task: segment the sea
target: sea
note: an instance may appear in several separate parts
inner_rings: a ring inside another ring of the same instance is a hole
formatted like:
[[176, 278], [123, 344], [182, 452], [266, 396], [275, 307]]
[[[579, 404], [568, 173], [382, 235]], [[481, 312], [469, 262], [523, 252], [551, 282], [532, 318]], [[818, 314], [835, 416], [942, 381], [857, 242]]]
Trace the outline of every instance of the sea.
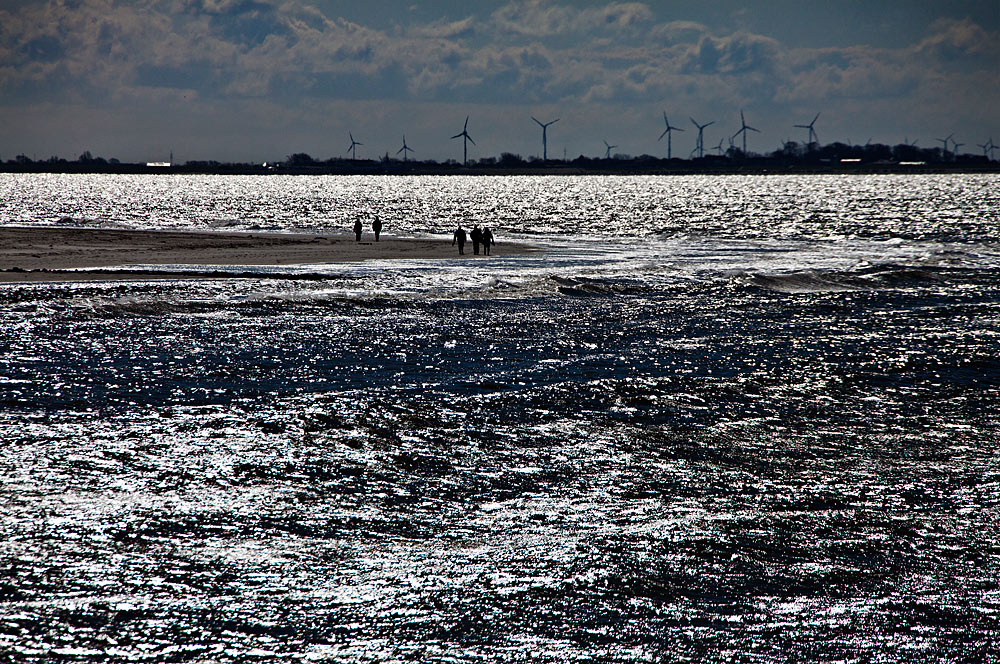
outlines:
[[[340, 234], [378, 214], [387, 236], [451, 238], [455, 226], [487, 225], [497, 238], [496, 255], [286, 267], [256, 267], [260, 278], [0, 284], [0, 662], [733, 662], [1000, 662], [1000, 186], [998, 175], [386, 176], [16, 175], [0, 174], [0, 225]], [[504, 246], [531, 245], [532, 253], [505, 255]]]

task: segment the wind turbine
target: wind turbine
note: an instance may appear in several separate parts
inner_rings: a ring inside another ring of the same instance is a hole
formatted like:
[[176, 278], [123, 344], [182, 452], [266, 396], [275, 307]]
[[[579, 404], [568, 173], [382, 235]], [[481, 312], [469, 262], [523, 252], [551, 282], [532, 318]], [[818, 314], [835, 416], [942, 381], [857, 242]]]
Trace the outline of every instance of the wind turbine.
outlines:
[[350, 131], [349, 134], [351, 140], [351, 144], [348, 149], [348, 151], [352, 152], [352, 160], [356, 160], [356, 147], [364, 144], [356, 141]]
[[741, 122], [741, 129], [733, 135], [733, 139], [741, 134], [743, 135], [742, 142], [743, 140], [743, 154], [745, 155], [747, 151], [746, 148], [746, 133], [748, 130], [760, 133], [758, 129], [752, 127], [745, 124], [744, 114], [742, 108], [740, 112]]
[[934, 140], [942, 142], [942, 160], [946, 161], [948, 152], [947, 147], [949, 141], [952, 140], [954, 134], [953, 133], [944, 139], [936, 138]]
[[958, 153], [958, 147], [966, 145], [963, 143], [959, 143], [959, 142], [952, 140], [953, 146], [953, 157], [957, 159]]
[[700, 126], [693, 118], [690, 118], [692, 122], [698, 129], [698, 136], [695, 149], [694, 151], [698, 152], [699, 158], [703, 157], [703, 132], [705, 128], [715, 123], [715, 120]]
[[413, 150], [407, 146], [406, 142], [405, 135], [403, 135], [403, 143], [401, 148], [396, 152], [397, 156], [401, 152], [403, 153], [404, 161], [405, 163], [407, 160], [407, 152], [413, 152]]
[[542, 127], [543, 135], [543, 160], [547, 160], [547, 127], [559, 121], [559, 118], [546, 123], [541, 122], [532, 116], [531, 116], [534, 121], [540, 126]]
[[[720, 139], [719, 143], [718, 144], [714, 149], [716, 150], [718, 155], [721, 156], [723, 151], [722, 146], [724, 139]], [[730, 141], [732, 140], [731, 138]]]
[[814, 118], [810, 123], [804, 125], [798, 124], [793, 126], [799, 128], [804, 128], [808, 129], [808, 145], [810, 146], [814, 143], [818, 143], [818, 136], [814, 130], [814, 126], [820, 115], [819, 111]]
[[618, 147], [617, 145], [609, 145], [605, 139], [604, 143], [606, 147], [606, 152], [605, 159], [610, 159], [610, 154], [611, 150]]
[[463, 165], [467, 163], [467, 143], [471, 142], [476, 145], [467, 132], [467, 128], [469, 116], [467, 116], [462, 132], [451, 137], [451, 139], [459, 138], [463, 138]]
[[672, 158], [671, 133], [674, 130], [683, 132], [684, 130], [678, 127], [671, 126], [664, 110], [663, 115], [666, 128], [657, 140], [660, 141], [665, 134], [668, 139], [668, 160]]
[[992, 140], [990, 137], [990, 140], [983, 144], [975, 144], [983, 150], [983, 157], [989, 158], [987, 153], [992, 147]]

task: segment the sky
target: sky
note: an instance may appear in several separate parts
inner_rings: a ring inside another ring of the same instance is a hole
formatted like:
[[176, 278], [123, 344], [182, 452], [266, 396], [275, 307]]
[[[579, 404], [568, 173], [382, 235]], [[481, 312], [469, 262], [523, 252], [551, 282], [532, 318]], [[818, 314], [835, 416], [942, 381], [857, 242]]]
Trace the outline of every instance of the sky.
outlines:
[[528, 157], [542, 155], [541, 129], [530, 119], [559, 120], [548, 129], [548, 157], [604, 156], [606, 143], [617, 146], [611, 154], [666, 156], [664, 113], [679, 130], [672, 133], [673, 156], [688, 157], [698, 135], [691, 118], [705, 124], [706, 153], [740, 129], [740, 110], [746, 115], [749, 151], [770, 152], [787, 140], [806, 141], [804, 125], [820, 112], [815, 128], [820, 143], [913, 142], [932, 148], [952, 132], [961, 152], [983, 152], [975, 145], [1000, 136], [1000, 0], [668, 0], [643, 2], [411, 0], [0, 0], [0, 161], [22, 153], [34, 158], [76, 158], [84, 152], [129, 162], [211, 160], [245, 162], [275, 161], [300, 151], [319, 159], [347, 156], [352, 134], [361, 159], [397, 154], [405, 135], [413, 159], [462, 160], [460, 133], [468, 116], [469, 159], [513, 153]]

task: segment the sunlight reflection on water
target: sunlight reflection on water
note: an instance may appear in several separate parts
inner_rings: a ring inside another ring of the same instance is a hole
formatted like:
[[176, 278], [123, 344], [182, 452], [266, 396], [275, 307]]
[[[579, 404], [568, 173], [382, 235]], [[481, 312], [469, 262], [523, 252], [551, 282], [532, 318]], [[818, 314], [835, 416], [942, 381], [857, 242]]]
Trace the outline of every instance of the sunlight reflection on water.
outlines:
[[998, 428], [1000, 424], [1000, 272], [996, 178], [964, 176], [841, 178], [232, 178], [0, 177], [4, 222], [51, 223], [66, 213], [79, 223], [136, 227], [338, 229], [360, 211], [379, 212], [397, 234], [444, 234], [456, 223], [489, 218], [506, 236], [543, 245], [543, 253], [485, 261], [416, 261], [304, 267], [329, 271], [329, 279], [0, 285], [0, 533], [0, 649], [16, 661], [402, 661], [906, 661], [996, 658], [1000, 610]]

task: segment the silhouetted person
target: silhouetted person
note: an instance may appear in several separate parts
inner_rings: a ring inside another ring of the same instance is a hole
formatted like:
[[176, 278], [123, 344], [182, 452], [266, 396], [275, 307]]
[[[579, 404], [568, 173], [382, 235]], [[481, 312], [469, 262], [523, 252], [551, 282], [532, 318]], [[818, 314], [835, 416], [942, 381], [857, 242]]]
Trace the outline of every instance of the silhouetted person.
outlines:
[[465, 230], [459, 225], [454, 233], [453, 240], [453, 247], [457, 242], [458, 246], [460, 255], [464, 255], [464, 246], [466, 242], [467, 235]]
[[375, 241], [378, 242], [379, 240], [380, 233], [382, 229], [382, 223], [379, 217], [376, 215], [372, 223], [372, 229], [374, 233], [375, 237]]
[[362, 223], [359, 218], [354, 225], [354, 232], [356, 237], [356, 241], [361, 242], [363, 227]]
[[490, 247], [495, 244], [494, 238], [492, 233], [488, 227], [484, 227], [482, 231], [481, 237], [483, 246], [484, 255], [491, 255]]
[[482, 232], [478, 225], [474, 225], [474, 227], [470, 233], [470, 238], [472, 242], [474, 253], [474, 255], [478, 255], [480, 251], [480, 245], [482, 241]]

